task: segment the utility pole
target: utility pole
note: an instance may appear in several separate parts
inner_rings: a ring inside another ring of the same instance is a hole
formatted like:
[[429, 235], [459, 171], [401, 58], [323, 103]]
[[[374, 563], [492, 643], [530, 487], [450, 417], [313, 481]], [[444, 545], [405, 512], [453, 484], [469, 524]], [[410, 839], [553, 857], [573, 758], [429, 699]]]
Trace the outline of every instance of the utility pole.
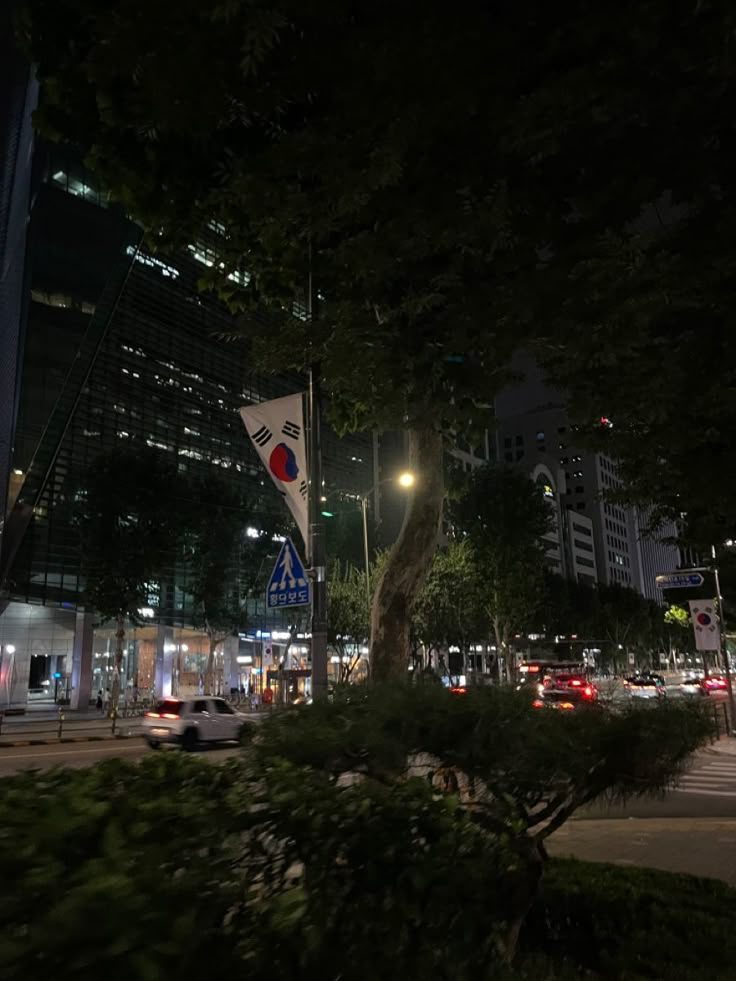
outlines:
[[[316, 700], [326, 699], [328, 695], [327, 656], [327, 590], [324, 521], [321, 502], [322, 490], [321, 416], [320, 411], [320, 364], [313, 361], [310, 367], [308, 397], [309, 437], [309, 529], [308, 558], [312, 579], [312, 624], [311, 628], [312, 676], [312, 697]], [[310, 322], [316, 319], [318, 305], [315, 301], [312, 265], [312, 249], [310, 240], [309, 249], [309, 265], [307, 289], [307, 311]]]
[[309, 501], [310, 516], [309, 531], [309, 561], [312, 577], [312, 627], [311, 631], [312, 671], [312, 694], [314, 699], [325, 699], [328, 692], [327, 669], [327, 590], [325, 552], [324, 523], [321, 512], [322, 472], [320, 426], [319, 383], [319, 365], [313, 365], [310, 370], [308, 399], [309, 403], [310, 448], [309, 459], [310, 486]]
[[370, 569], [367, 516], [367, 494], [361, 495], [361, 505], [363, 529], [364, 558], [366, 599], [368, 615], [370, 620], [372, 594], [370, 586]]
[[736, 724], [736, 706], [732, 683], [726, 634], [726, 624], [720, 585], [719, 572], [716, 557], [715, 545], [711, 545], [711, 552], [718, 604], [721, 650], [726, 678], [730, 713], [730, 728], [732, 733]]

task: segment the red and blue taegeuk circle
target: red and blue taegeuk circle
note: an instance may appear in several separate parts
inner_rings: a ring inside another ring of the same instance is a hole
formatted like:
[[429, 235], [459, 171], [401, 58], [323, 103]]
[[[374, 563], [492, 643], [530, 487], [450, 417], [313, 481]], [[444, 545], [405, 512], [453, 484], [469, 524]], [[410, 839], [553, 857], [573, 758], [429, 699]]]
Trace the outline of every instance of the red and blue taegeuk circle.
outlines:
[[702, 612], [698, 613], [696, 618], [698, 623], [702, 626], [709, 626], [711, 623], [711, 618], [709, 614]]
[[283, 482], [291, 482], [295, 480], [299, 473], [299, 469], [294, 452], [291, 448], [284, 443], [280, 443], [272, 450], [269, 460], [269, 467], [273, 475], [279, 480]]

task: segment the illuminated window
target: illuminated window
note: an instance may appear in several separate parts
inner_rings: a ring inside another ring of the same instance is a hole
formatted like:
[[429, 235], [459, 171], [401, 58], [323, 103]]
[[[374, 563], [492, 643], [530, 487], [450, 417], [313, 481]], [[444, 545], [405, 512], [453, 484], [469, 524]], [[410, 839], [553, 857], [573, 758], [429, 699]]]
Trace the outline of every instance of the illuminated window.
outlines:
[[179, 271], [167, 263], [132, 246], [128, 246], [126, 251], [129, 256], [133, 256], [135, 262], [156, 270], [165, 278], [177, 279], [179, 275]]

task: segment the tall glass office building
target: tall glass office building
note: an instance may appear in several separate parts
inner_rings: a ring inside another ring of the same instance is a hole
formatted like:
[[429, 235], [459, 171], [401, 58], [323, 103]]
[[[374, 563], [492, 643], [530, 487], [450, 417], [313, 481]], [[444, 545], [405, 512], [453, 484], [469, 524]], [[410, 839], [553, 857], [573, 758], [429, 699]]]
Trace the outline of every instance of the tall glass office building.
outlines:
[[[257, 373], [240, 346], [217, 341], [215, 335], [232, 327], [232, 316], [218, 301], [195, 288], [203, 265], [211, 265], [221, 229], [213, 226], [181, 256], [152, 255], [141, 246], [139, 229], [108, 203], [102, 190], [70, 157], [38, 149], [24, 289], [27, 315], [9, 488], [8, 511], [2, 542], [3, 597], [0, 603], [0, 708], [50, 698], [54, 688], [79, 707], [110, 681], [115, 631], [85, 608], [79, 532], [71, 517], [81, 477], [100, 455], [120, 447], [144, 447], [159, 454], [182, 475], [217, 473], [233, 487], [251, 486], [271, 493], [270, 483], [249, 443], [237, 408], [304, 388], [299, 377], [267, 378]], [[177, 568], [151, 585], [146, 625], [130, 629], [126, 637], [125, 682], [143, 691], [197, 690], [209, 644], [205, 635], [192, 628], [191, 598], [182, 588]], [[363, 494], [374, 483], [372, 441], [365, 435], [339, 439], [327, 429], [322, 437], [327, 486]], [[251, 609], [252, 636], [224, 641], [219, 670], [223, 686], [241, 683], [256, 668], [270, 632], [270, 645], [277, 645], [284, 625], [255, 598]], [[296, 646], [297, 663], [308, 666], [308, 637]]]

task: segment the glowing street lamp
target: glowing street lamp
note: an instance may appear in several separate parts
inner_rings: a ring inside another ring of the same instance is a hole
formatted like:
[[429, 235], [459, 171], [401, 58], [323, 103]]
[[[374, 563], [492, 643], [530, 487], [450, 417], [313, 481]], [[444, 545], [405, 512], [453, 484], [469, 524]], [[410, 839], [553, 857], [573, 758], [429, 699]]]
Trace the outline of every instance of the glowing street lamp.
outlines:
[[[384, 478], [367, 491], [359, 495], [346, 491], [342, 493], [352, 493], [353, 499], [359, 496], [363, 523], [363, 535], [366, 588], [366, 597], [369, 609], [371, 599], [369, 579], [370, 570], [368, 536], [367, 507], [370, 496], [383, 484], [395, 482], [403, 490], [410, 490], [416, 484], [416, 476], [412, 471], [404, 470], [395, 477]], [[322, 510], [322, 515], [326, 517], [334, 517], [333, 512]], [[327, 503], [328, 497], [321, 496], [320, 501], [323, 505]], [[340, 493], [339, 489], [334, 493]]]

